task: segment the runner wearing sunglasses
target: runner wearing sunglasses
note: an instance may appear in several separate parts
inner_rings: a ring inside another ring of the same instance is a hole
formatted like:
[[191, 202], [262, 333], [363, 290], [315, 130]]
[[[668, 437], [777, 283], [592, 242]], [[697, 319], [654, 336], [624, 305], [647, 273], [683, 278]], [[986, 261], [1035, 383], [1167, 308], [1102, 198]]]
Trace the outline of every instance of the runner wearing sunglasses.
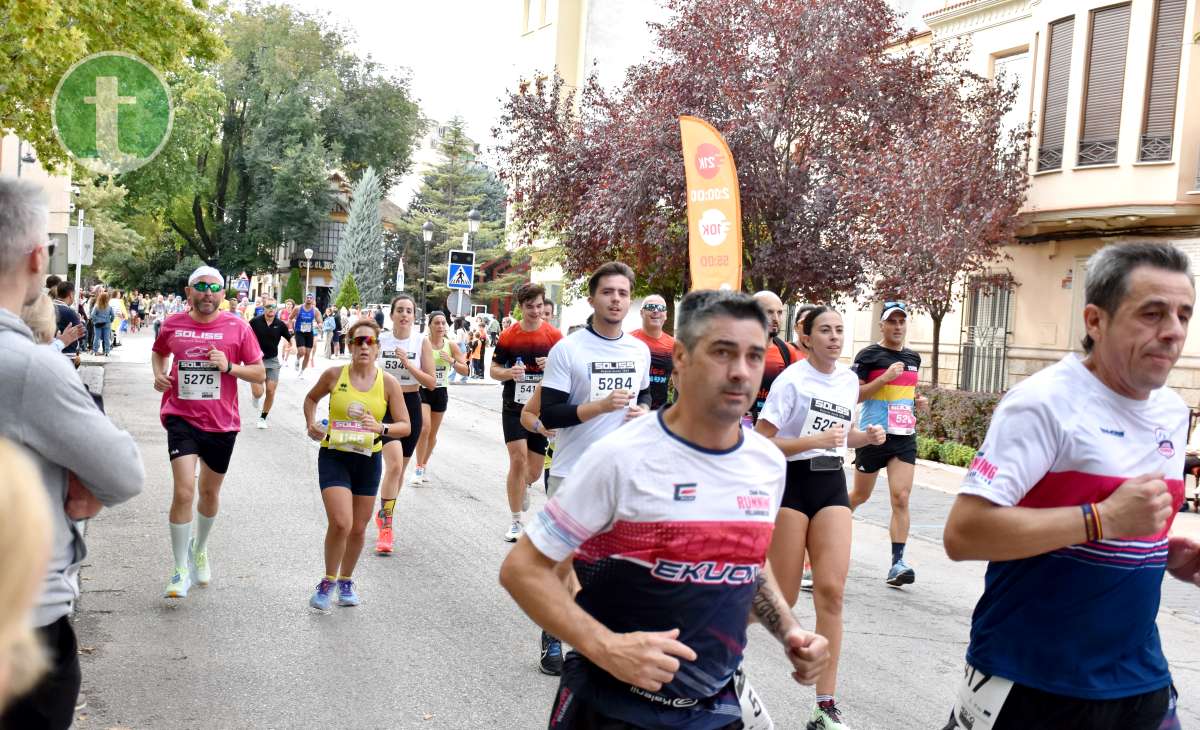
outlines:
[[[328, 520], [324, 546], [325, 573], [308, 602], [317, 610], [330, 610], [336, 585], [338, 606], [356, 606], [362, 601], [356, 592], [352, 576], [363, 547], [366, 527], [370, 520], [382, 472], [383, 437], [404, 437], [410, 430], [406, 409], [399, 406], [406, 399], [397, 379], [375, 365], [380, 354], [379, 327], [373, 320], [362, 320], [353, 325], [349, 333], [351, 364], [331, 367], [325, 370], [304, 401], [304, 413], [309, 437], [321, 443], [318, 464], [319, 485]], [[328, 430], [316, 423], [316, 406], [329, 395]], [[383, 422], [390, 409], [395, 415], [391, 422]]]
[[669, 395], [669, 386], [672, 375], [673, 365], [672, 355], [675, 341], [671, 335], [664, 332], [663, 328], [667, 318], [667, 305], [664, 298], [658, 295], [650, 295], [645, 298], [641, 308], [642, 328], [633, 330], [630, 335], [644, 342], [650, 350], [651, 356], [650, 374], [651, 410], [658, 410], [667, 404]]
[[[186, 292], [191, 310], [167, 317], [153, 345], [151, 360], [155, 389], [163, 393], [160, 415], [165, 429], [173, 476], [173, 497], [169, 518], [174, 570], [165, 592], [167, 598], [185, 598], [192, 583], [205, 587], [212, 580], [207, 544], [219, 508], [219, 495], [241, 424], [238, 406], [238, 379], [261, 385], [265, 379], [262, 352], [251, 327], [237, 315], [218, 310], [224, 294], [223, 276], [214, 267], [202, 266], [191, 274]], [[200, 464], [196, 526], [193, 538], [193, 503], [197, 491], [196, 464]]]

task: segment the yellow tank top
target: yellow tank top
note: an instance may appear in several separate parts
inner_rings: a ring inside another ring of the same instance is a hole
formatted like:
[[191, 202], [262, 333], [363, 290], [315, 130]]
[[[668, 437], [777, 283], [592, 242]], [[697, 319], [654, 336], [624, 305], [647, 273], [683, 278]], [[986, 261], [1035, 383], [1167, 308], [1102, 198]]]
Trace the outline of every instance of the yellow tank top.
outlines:
[[433, 349], [435, 364], [436, 387], [448, 387], [448, 377], [454, 362], [452, 355], [450, 339], [446, 336], [440, 349]]
[[369, 455], [382, 449], [382, 440], [379, 435], [362, 427], [359, 420], [365, 412], [370, 412], [377, 422], [382, 423], [387, 410], [387, 403], [382, 370], [376, 369], [376, 377], [370, 390], [365, 392], [354, 389], [350, 379], [350, 364], [342, 368], [338, 379], [329, 397], [329, 431], [321, 443], [322, 447], [364, 455]]

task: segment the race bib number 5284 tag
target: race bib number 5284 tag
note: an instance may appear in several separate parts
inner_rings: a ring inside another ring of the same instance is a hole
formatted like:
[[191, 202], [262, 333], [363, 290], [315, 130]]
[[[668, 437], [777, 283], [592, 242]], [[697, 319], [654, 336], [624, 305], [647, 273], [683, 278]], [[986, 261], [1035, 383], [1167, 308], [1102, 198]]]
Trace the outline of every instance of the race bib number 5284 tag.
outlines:
[[954, 727], [963, 730], [992, 730], [1014, 683], [1010, 680], [981, 672], [967, 663], [964, 668], [964, 676], [957, 693], [953, 715]]
[[592, 362], [590, 366], [590, 401], [602, 400], [614, 391], [621, 390], [636, 393], [634, 384], [637, 374], [636, 361], [606, 361], [604, 362]]
[[177, 377], [178, 397], [182, 400], [220, 400], [220, 370], [216, 363], [203, 360], [185, 360], [178, 363]]

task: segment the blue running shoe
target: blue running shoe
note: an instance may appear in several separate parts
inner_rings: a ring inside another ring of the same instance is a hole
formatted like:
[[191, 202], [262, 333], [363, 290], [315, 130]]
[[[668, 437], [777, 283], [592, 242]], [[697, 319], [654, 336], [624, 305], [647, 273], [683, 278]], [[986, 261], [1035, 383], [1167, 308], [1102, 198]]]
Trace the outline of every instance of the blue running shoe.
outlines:
[[541, 657], [539, 667], [541, 673], [552, 676], [561, 676], [563, 665], [562, 645], [560, 641], [543, 630], [541, 637]]
[[915, 581], [915, 571], [901, 559], [896, 562], [889, 571], [886, 582], [889, 586], [898, 587], [916, 582]]
[[355, 591], [353, 581], [349, 579], [339, 579], [337, 582], [337, 604], [340, 606], [356, 606], [361, 603], [361, 599]]
[[332, 593], [334, 586], [334, 582], [323, 578], [316, 588], [309, 602], [310, 606], [321, 611], [328, 611], [331, 609]]

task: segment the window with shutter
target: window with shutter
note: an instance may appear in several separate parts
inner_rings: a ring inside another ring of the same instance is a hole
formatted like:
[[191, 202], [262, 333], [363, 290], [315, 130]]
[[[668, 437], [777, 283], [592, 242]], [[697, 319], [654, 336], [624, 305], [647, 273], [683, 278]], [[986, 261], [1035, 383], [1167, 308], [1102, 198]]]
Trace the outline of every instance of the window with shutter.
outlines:
[[1077, 164], [1082, 166], [1116, 163], [1129, 32], [1130, 4], [1122, 4], [1092, 11], [1083, 125]]
[[1049, 24], [1049, 35], [1045, 93], [1042, 118], [1042, 129], [1038, 155], [1038, 171], [1061, 169], [1065, 129], [1074, 23], [1075, 17], [1071, 16]]
[[1158, 0], [1156, 11], [1154, 34], [1151, 45], [1149, 80], [1147, 88], [1146, 108], [1139, 154], [1140, 161], [1162, 161], [1171, 159], [1173, 147], [1173, 133], [1182, 48], [1184, 23], [1187, 6], [1186, 0]]

